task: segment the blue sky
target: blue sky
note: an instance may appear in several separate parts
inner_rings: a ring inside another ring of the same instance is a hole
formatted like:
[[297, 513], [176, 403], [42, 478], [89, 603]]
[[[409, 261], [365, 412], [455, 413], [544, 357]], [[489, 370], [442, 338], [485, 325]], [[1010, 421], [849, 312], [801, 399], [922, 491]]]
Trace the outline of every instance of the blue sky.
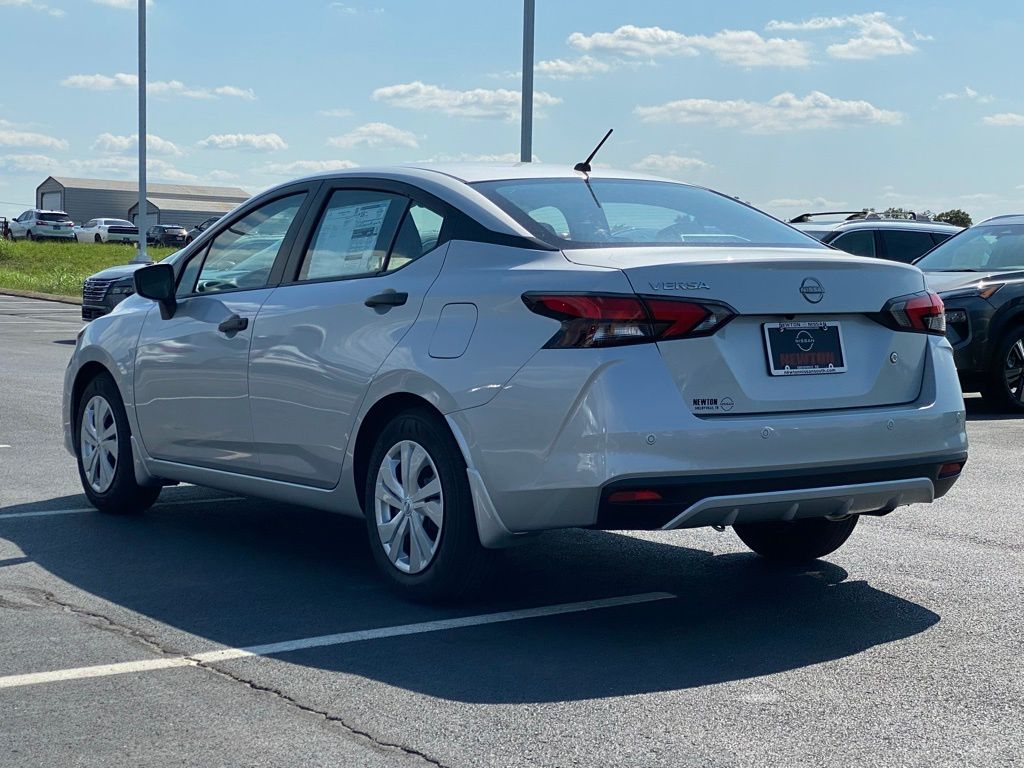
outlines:
[[[574, 163], [612, 126], [616, 133], [601, 152], [602, 164], [643, 170], [713, 187], [785, 217], [809, 209], [902, 206], [915, 209], [961, 207], [978, 217], [1024, 210], [1024, 89], [1019, 58], [1024, 38], [1024, 9], [1012, 2], [973, 2], [969, 12], [950, 3], [911, 2], [868, 4], [791, 1], [702, 4], [665, 0], [537, 0], [535, 155], [545, 162]], [[518, 0], [344, 0], [291, 0], [281, 3], [210, 0], [155, 0], [149, 7], [151, 180], [237, 184], [251, 192], [323, 168], [438, 159], [487, 159], [518, 155], [521, 4]], [[0, 0], [0, 63], [5, 87], [0, 92], [0, 215], [16, 215], [33, 203], [35, 187], [49, 174], [126, 178], [135, 175], [135, 0]]]

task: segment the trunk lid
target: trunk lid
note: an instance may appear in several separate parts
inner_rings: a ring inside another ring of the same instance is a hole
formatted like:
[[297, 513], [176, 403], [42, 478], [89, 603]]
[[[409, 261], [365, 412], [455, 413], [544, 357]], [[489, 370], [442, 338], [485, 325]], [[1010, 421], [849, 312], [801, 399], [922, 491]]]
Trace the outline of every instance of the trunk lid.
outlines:
[[[758, 249], [727, 251], [721, 248], [657, 248], [568, 249], [566, 259], [578, 264], [623, 270], [637, 294], [662, 297], [681, 297], [726, 303], [739, 315], [711, 336], [658, 342], [659, 350], [690, 411], [701, 416], [771, 413], [889, 405], [912, 402], [920, 395], [928, 340], [925, 334], [894, 331], [870, 318], [892, 298], [925, 290], [922, 272], [909, 265], [815, 249]], [[818, 366], [834, 358], [839, 373], [792, 374], [810, 359]], [[794, 364], [789, 375], [772, 375], [768, 347], [774, 347], [776, 372], [784, 372], [786, 362]], [[768, 331], [777, 323], [788, 325]]]

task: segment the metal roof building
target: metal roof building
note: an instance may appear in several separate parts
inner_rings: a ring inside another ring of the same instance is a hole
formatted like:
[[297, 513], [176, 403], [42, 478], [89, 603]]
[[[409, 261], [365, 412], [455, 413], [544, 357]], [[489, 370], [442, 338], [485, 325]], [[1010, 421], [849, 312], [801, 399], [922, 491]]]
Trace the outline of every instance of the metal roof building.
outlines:
[[[65, 211], [75, 223], [83, 223], [93, 218], [123, 218], [135, 221], [133, 214], [137, 213], [138, 189], [137, 182], [128, 181], [77, 178], [61, 176], [50, 176], [36, 188], [36, 206], [44, 209]], [[179, 224], [190, 227], [212, 216], [223, 215], [251, 196], [242, 188], [179, 184], [156, 184], [147, 184], [147, 199], [149, 203], [147, 226], [157, 223]]]

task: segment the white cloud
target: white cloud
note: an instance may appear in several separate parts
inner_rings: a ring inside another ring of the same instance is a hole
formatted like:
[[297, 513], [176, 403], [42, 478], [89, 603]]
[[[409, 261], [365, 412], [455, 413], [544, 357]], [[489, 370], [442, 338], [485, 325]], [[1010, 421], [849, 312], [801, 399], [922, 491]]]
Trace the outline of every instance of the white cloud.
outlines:
[[[853, 28], [855, 36], [844, 42], [829, 45], [827, 51], [830, 56], [841, 59], [871, 59], [883, 56], [910, 54], [918, 50], [894, 24], [885, 12], [878, 12], [829, 17], [817, 17], [799, 22], [773, 20], [766, 25], [766, 29], [772, 31], [820, 31]], [[924, 41], [928, 37], [915, 32], [915, 39]]]
[[[431, 157], [421, 162], [429, 162], [446, 163], [450, 162], [459, 163], [501, 163], [505, 164], [520, 162], [520, 152], [507, 152], [505, 153], [482, 153], [478, 154], [472, 153], [440, 154]], [[532, 162], [542, 162], [537, 155], [532, 155]]]
[[255, 134], [213, 134], [197, 143], [204, 148], [224, 150], [231, 149], [238, 149], [263, 152], [283, 150], [288, 148], [287, 144], [277, 133]]
[[983, 118], [983, 123], [987, 125], [1002, 127], [1011, 127], [1024, 126], [1024, 114], [1012, 113], [997, 113]]
[[235, 173], [223, 170], [213, 170], [206, 173], [205, 176], [208, 180], [218, 182], [225, 182], [237, 180], [240, 177]]
[[666, 154], [648, 154], [632, 166], [636, 169], [664, 175], [675, 175], [709, 169], [714, 166], [698, 158], [682, 156], [672, 153]]
[[304, 175], [342, 170], [357, 167], [356, 163], [346, 160], [299, 160], [288, 163], [269, 163], [254, 170], [259, 172], [283, 176], [291, 176]]
[[51, 7], [35, 0], [0, 0], [0, 7], [5, 6], [20, 7], [47, 14], [53, 17], [62, 17], [66, 13], [61, 9]]
[[331, 2], [329, 5], [330, 8], [340, 13], [347, 15], [358, 15], [362, 13], [381, 14], [385, 12], [383, 7], [361, 8], [341, 2]]
[[614, 68], [614, 64], [587, 55], [578, 58], [569, 60], [565, 59], [541, 60], [535, 66], [536, 75], [546, 76], [555, 79], [565, 79], [573, 77], [584, 76], [608, 72]]
[[966, 85], [963, 90], [954, 92], [948, 92], [940, 95], [939, 99], [943, 101], [958, 100], [965, 100], [974, 101], [980, 104], [986, 104], [994, 101], [994, 97], [990, 95], [982, 95], [976, 90]]
[[638, 57], [688, 56], [693, 57], [706, 52], [725, 62], [748, 68], [769, 66], [788, 67], [803, 67], [810, 63], [810, 44], [794, 39], [772, 38], [766, 39], [753, 30], [723, 30], [713, 35], [688, 35], [658, 27], [639, 27], [625, 24], [612, 32], [599, 32], [588, 36], [578, 32], [572, 33], [566, 42], [582, 51]]
[[0, 118], [0, 146], [19, 147], [37, 147], [58, 150], [67, 150], [70, 144], [65, 140], [45, 134], [33, 131], [20, 130], [12, 123]]
[[[118, 153], [138, 149], [138, 134], [126, 135], [116, 135], [109, 133], [101, 133], [92, 145], [93, 150], [109, 153]], [[181, 156], [185, 153], [174, 143], [153, 134], [147, 134], [147, 151], [151, 153], [170, 156]]]
[[[49, 174], [66, 173], [73, 175], [98, 176], [112, 176], [118, 178], [134, 178], [137, 174], [138, 165], [136, 158], [120, 156], [108, 156], [83, 160], [58, 160], [45, 155], [35, 154], [13, 154], [0, 157], [0, 168], [12, 173], [45, 173]], [[156, 180], [192, 182], [198, 179], [196, 175], [182, 171], [168, 161], [155, 158], [147, 160], [147, 174]]]
[[737, 100], [685, 99], [654, 106], [639, 106], [633, 111], [646, 122], [709, 123], [722, 127], [737, 127], [753, 133], [774, 133], [790, 131], [840, 127], [857, 124], [874, 124], [893, 125], [902, 122], [902, 113], [881, 109], [866, 101], [838, 99], [814, 90], [802, 98], [786, 91], [765, 102]]
[[363, 147], [374, 148], [383, 148], [404, 147], [415, 148], [419, 146], [417, 136], [413, 133], [382, 122], [375, 122], [362, 125], [344, 135], [327, 138], [327, 146], [343, 148]]
[[353, 111], [345, 108], [337, 108], [335, 109], [318, 110], [317, 115], [324, 117], [343, 118], [353, 116]]
[[[377, 88], [373, 93], [373, 99], [399, 107], [418, 110], [434, 110], [450, 115], [480, 118], [495, 118], [516, 119], [520, 113], [521, 96], [519, 90], [493, 89], [452, 90], [419, 81]], [[534, 108], [558, 104], [562, 100], [542, 91], [534, 91]]]
[[778, 198], [768, 201], [767, 206], [777, 208], [797, 208], [805, 211], [819, 209], [837, 208], [847, 204], [842, 201], [835, 201], [822, 197], [816, 197], [814, 198]]
[[[138, 8], [138, 4], [137, 0], [92, 0], [94, 3], [103, 5], [114, 8], [128, 10], [133, 10]], [[146, 7], [150, 7], [154, 4], [152, 0], [147, 0]]]
[[[157, 96], [180, 96], [199, 99], [212, 99], [222, 96], [240, 98], [246, 100], [256, 100], [254, 90], [227, 85], [212, 88], [202, 87], [191, 87], [178, 80], [169, 81], [149, 81], [147, 85], [147, 93]], [[73, 88], [97, 91], [108, 91], [127, 88], [136, 89], [138, 84], [137, 74], [117, 73], [113, 75], [97, 74], [78, 74], [69, 76], [60, 81], [63, 86]]]

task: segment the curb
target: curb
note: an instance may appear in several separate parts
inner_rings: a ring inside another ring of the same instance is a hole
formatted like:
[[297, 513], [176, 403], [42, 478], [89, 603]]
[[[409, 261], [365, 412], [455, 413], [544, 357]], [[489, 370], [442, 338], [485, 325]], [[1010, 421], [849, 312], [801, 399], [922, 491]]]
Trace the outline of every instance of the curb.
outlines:
[[62, 303], [76, 305], [81, 305], [82, 301], [81, 298], [57, 295], [33, 291], [4, 288], [0, 288], [0, 295], [14, 296]]

